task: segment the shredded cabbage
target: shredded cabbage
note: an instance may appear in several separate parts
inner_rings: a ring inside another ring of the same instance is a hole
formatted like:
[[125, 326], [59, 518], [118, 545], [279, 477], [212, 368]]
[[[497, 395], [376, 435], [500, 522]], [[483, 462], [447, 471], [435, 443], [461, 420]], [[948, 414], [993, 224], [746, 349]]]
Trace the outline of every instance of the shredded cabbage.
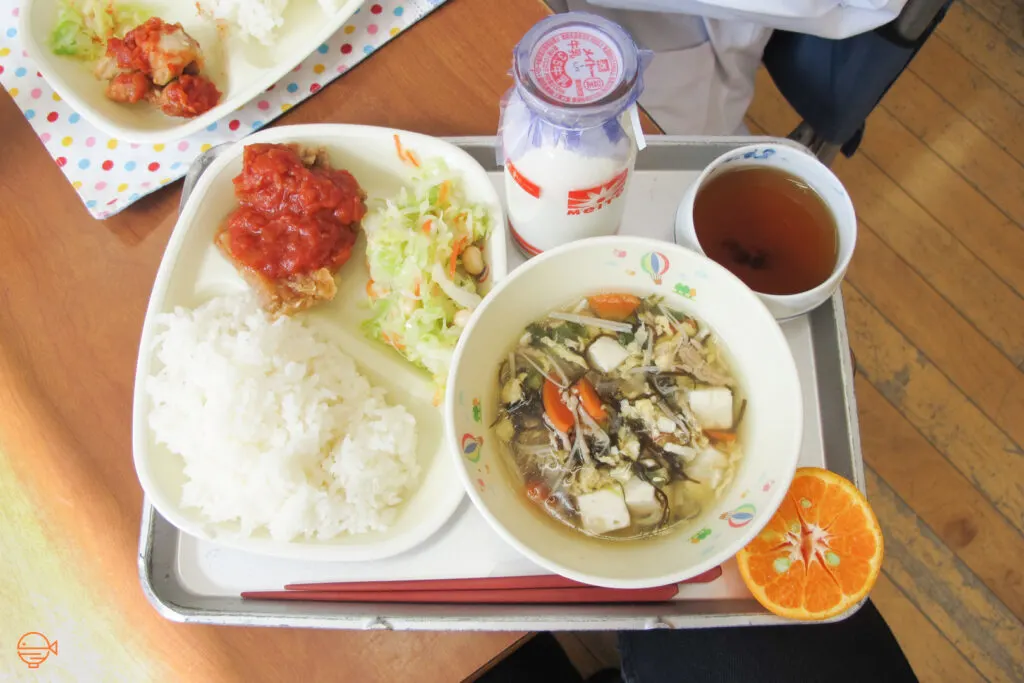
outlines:
[[127, 4], [116, 4], [111, 0], [59, 0], [57, 20], [50, 37], [50, 47], [55, 54], [72, 56], [84, 60], [97, 60], [105, 53], [107, 41], [112, 37], [122, 37], [129, 30], [144, 22], [149, 13], [138, 6]]
[[[396, 196], [371, 211], [362, 221], [367, 237], [367, 259], [371, 280], [366, 287], [371, 300], [372, 317], [362, 325], [368, 337], [390, 344], [410, 361], [430, 372], [438, 389], [438, 398], [443, 394], [452, 355], [461, 331], [455, 321], [456, 313], [474, 308], [481, 300], [481, 284], [462, 267], [460, 255], [466, 246], [474, 244], [481, 248], [492, 229], [487, 208], [466, 201], [460, 178], [440, 159], [426, 161], [409, 187], [403, 187]], [[459, 248], [452, 273], [452, 254], [457, 244]]]

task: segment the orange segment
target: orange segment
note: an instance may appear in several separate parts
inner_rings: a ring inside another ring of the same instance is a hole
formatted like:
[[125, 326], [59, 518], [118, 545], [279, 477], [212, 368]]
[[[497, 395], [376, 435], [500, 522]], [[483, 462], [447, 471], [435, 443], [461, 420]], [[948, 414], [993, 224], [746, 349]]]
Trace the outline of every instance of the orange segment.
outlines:
[[880, 571], [883, 554], [883, 539], [877, 520], [866, 499], [852, 483], [829, 471], [817, 468], [801, 468], [797, 472], [786, 496], [776, 513], [756, 538], [737, 554], [738, 567], [747, 586], [758, 601], [776, 615], [803, 620], [819, 620], [834, 617], [860, 602], [872, 588]]

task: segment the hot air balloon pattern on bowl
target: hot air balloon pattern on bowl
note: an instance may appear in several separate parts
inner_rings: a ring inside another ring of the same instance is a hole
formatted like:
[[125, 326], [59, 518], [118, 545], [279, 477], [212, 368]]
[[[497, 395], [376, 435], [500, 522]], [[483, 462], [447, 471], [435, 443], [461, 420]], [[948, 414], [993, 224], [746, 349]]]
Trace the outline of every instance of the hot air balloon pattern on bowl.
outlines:
[[721, 515], [719, 519], [727, 520], [730, 527], [735, 528], [741, 528], [749, 524], [752, 520], [756, 512], [756, 508], [752, 504], [744, 503], [732, 510]]
[[461, 445], [464, 456], [470, 461], [475, 463], [480, 460], [482, 446], [484, 441], [483, 437], [476, 437], [471, 434], [467, 433], [462, 436]]
[[659, 252], [647, 252], [641, 259], [641, 269], [650, 276], [656, 285], [661, 285], [663, 275], [667, 272], [670, 266], [670, 262], [666, 256]]

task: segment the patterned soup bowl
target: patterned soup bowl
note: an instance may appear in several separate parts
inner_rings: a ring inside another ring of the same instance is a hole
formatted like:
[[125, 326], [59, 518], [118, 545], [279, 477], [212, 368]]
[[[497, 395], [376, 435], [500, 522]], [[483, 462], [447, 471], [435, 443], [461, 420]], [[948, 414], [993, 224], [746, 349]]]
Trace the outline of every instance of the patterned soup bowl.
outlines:
[[[795, 471], [802, 435], [802, 400], [796, 366], [780, 327], [755, 293], [725, 269], [697, 253], [669, 243], [641, 238], [614, 236], [578, 241], [544, 253], [517, 269], [488, 295], [467, 325], [455, 353], [445, 405], [447, 439], [463, 483], [476, 508], [499, 535], [529, 559], [548, 570], [588, 584], [621, 588], [651, 587], [684, 581], [724, 562], [752, 540], [780, 505]], [[726, 347], [742, 393], [748, 401], [740, 431], [743, 454], [731, 483], [697, 518], [646, 539], [619, 541], [595, 538], [558, 523], [529, 501], [520, 480], [492, 428], [498, 414], [498, 369], [529, 323], [585, 296], [605, 292], [628, 292], [641, 297], [656, 294], [664, 297], [668, 306], [704, 321]]]

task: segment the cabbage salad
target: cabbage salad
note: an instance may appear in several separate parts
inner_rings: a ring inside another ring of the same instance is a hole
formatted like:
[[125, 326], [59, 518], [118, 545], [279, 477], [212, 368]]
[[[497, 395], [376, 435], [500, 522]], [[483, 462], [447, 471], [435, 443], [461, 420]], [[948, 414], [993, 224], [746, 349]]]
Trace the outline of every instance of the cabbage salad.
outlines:
[[393, 347], [407, 359], [431, 373], [438, 390], [435, 401], [439, 402], [444, 390], [452, 355], [460, 334], [472, 311], [481, 301], [488, 270], [483, 258], [484, 245], [491, 229], [491, 218], [485, 206], [469, 202], [465, 196], [460, 178], [440, 158], [421, 163], [411, 156], [419, 170], [408, 187], [369, 212], [362, 222], [367, 238], [367, 258], [370, 277], [366, 287], [373, 316], [362, 325], [366, 334]]
[[59, 0], [57, 20], [50, 37], [50, 47], [55, 54], [71, 56], [84, 60], [97, 60], [104, 55], [108, 39], [112, 37], [123, 37], [127, 31], [144, 22], [150, 13], [136, 5], [115, 3], [111, 0]]

